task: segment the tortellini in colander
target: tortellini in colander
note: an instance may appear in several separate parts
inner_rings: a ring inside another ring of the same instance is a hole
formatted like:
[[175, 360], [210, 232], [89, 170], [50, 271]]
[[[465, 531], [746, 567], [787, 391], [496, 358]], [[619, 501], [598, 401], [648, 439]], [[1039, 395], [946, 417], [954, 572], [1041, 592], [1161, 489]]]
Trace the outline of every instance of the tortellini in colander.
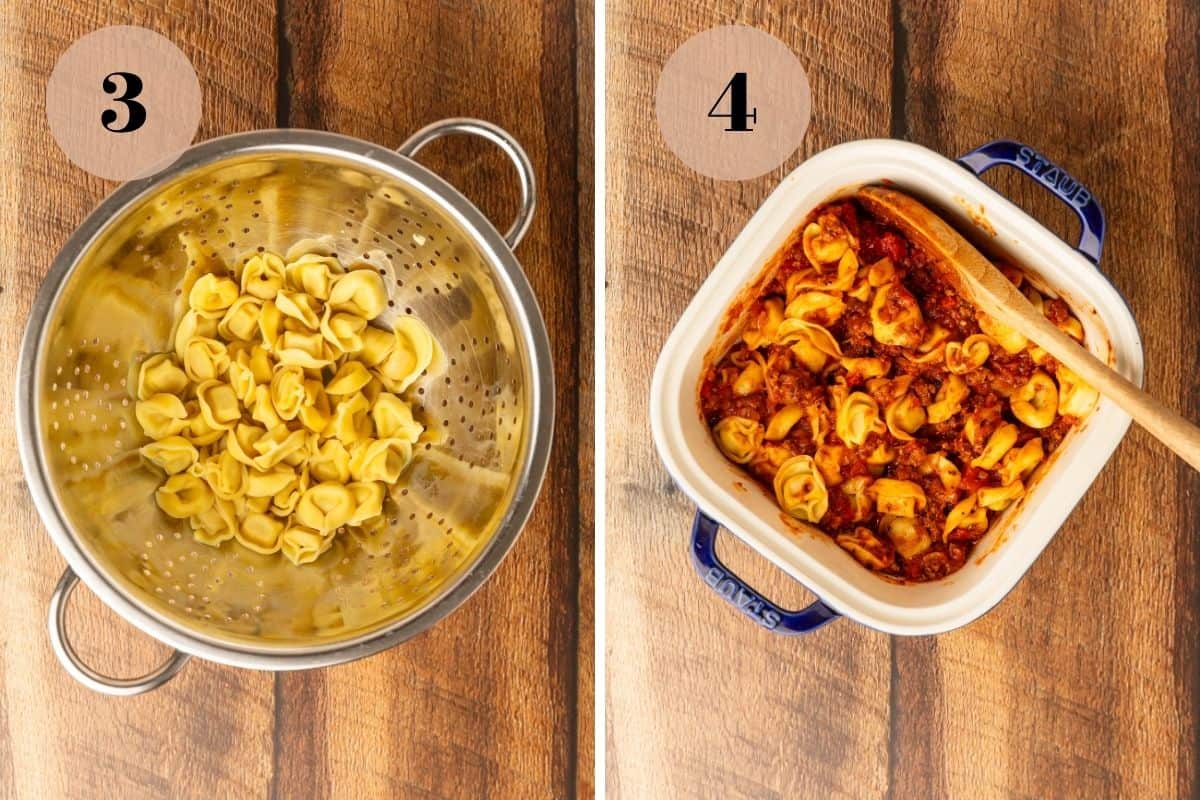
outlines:
[[144, 359], [136, 379], [135, 416], [150, 442], [141, 448], [143, 459], [167, 475], [154, 497], [166, 515], [189, 521], [197, 542], [216, 547], [232, 539], [251, 551], [267, 555], [279, 553], [297, 565], [316, 560], [342, 531], [381, 525], [387, 487], [398, 482], [425, 430], [403, 395], [430, 366], [436, 345], [429, 329], [416, 317], [401, 317], [390, 331], [369, 324], [388, 304], [383, 279], [372, 269], [347, 269], [334, 257], [306, 253], [289, 262], [272, 253], [258, 253], [228, 271], [217, 270], [196, 277], [185, 292], [169, 350]]

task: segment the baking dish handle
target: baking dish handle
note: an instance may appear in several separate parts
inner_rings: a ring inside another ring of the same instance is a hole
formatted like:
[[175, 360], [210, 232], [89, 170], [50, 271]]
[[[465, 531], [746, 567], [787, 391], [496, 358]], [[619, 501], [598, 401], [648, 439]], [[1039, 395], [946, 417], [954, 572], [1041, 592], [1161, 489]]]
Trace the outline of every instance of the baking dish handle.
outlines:
[[157, 689], [175, 676], [191, 657], [186, 653], [176, 650], [164, 664], [150, 673], [139, 678], [123, 679], [106, 676], [84, 663], [71, 644], [66, 631], [66, 610], [68, 601], [79, 580], [73, 570], [67, 567], [51, 595], [49, 606], [49, 634], [54, 653], [66, 671], [79, 682], [97, 692], [113, 696], [131, 696]]
[[701, 511], [697, 511], [692, 533], [691, 550], [693, 564], [702, 580], [719, 595], [739, 611], [767, 630], [784, 635], [798, 635], [813, 631], [841, 615], [819, 599], [799, 611], [787, 611], [770, 601], [740, 578], [718, 559], [716, 552], [716, 540], [720, 525]]
[[501, 127], [487, 121], [470, 118], [449, 118], [421, 128], [396, 149], [398, 153], [408, 158], [415, 158], [418, 152], [431, 142], [450, 134], [468, 134], [483, 138], [498, 146], [512, 161], [517, 170], [520, 186], [520, 208], [515, 220], [503, 236], [510, 249], [515, 249], [523, 239], [529, 229], [536, 203], [536, 189], [535, 174], [529, 157], [514, 137]]
[[1101, 206], [1093, 194], [1065, 170], [1028, 145], [1012, 140], [996, 140], [976, 148], [959, 158], [958, 162], [978, 176], [998, 165], [1011, 166], [1034, 178], [1074, 210], [1081, 222], [1081, 236], [1076, 249], [1097, 265], [1100, 260], [1105, 232], [1105, 220]]

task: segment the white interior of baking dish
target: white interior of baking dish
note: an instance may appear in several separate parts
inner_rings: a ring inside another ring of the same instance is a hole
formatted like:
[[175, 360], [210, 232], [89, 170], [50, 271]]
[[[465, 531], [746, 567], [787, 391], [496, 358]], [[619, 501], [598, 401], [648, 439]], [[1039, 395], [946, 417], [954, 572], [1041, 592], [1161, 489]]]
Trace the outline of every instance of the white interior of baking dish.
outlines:
[[871, 183], [888, 183], [934, 206], [961, 230], [988, 240], [987, 249], [1006, 256], [1033, 277], [1036, 284], [1065, 299], [1083, 324], [1090, 350], [1139, 386], [1142, 380], [1142, 348], [1136, 325], [1123, 299], [1089, 261], [1039, 223], [955, 162], [917, 145], [891, 140], [867, 140], [835, 146], [805, 161], [780, 184], [745, 227], [692, 300], [664, 346], [655, 371], [650, 401], [653, 436], [663, 462], [681, 488], [708, 514], [843, 614], [873, 628], [900, 634], [932, 634], [959, 627], [988, 611], [1015, 585], [1052, 538], [1112, 454], [1130, 424], [1129, 416], [1104, 398], [1084, 423], [1064, 440], [1024, 498], [1001, 515], [961, 570], [940, 581], [922, 584], [895, 584], [865, 569], [829, 537], [817, 531], [798, 531], [784, 521], [773, 499], [719, 452], [698, 412], [697, 389], [706, 356], [730, 303], [760, 272], [814, 207]]

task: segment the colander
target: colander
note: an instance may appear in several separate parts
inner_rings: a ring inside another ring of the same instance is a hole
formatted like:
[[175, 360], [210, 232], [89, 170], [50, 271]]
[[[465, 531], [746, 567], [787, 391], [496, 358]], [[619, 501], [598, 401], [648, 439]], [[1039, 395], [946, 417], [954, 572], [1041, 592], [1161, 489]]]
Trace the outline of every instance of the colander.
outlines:
[[[163, 173], [121, 186], [89, 216], [60, 252], [35, 300], [24, 337], [17, 377], [17, 428], [25, 477], [45, 527], [69, 564], [50, 600], [50, 638], [57, 656], [69, 673], [92, 689], [111, 694], [136, 694], [164, 684], [192, 655], [238, 667], [283, 670], [329, 666], [375, 653], [423, 631], [463, 602], [495, 569], [524, 525], [539, 490], [552, 441], [553, 379], [547, 336], [535, 298], [512, 251], [528, 229], [534, 206], [534, 175], [527, 155], [507, 132], [480, 120], [451, 119], [424, 128], [395, 151], [325, 131], [273, 130], [222, 137], [192, 147]], [[337, 255], [343, 264], [368, 263], [383, 276], [391, 297], [380, 325], [402, 314], [416, 315], [431, 328], [440, 350], [427, 373], [405, 394], [431, 435], [386, 500], [384, 526], [369, 535], [339, 534], [332, 548], [314, 563], [298, 567], [280, 557], [255, 554], [231, 541], [216, 549], [194, 541], [187, 524], [160, 513], [152, 495], [163, 477], [141, 460], [137, 449], [146, 441], [133, 414], [133, 372], [145, 354], [166, 350], [178, 288], [188, 263], [203, 259], [233, 260], [261, 249], [278, 253], [317, 251]], [[522, 200], [518, 218], [503, 237], [461, 193], [412, 159], [425, 144], [448, 134], [478, 135], [500, 147], [517, 166]], [[71, 646], [64, 618], [68, 600], [79, 579], [126, 620], [176, 650], [169, 660], [151, 674], [129, 679], [105, 676], [83, 662]]]

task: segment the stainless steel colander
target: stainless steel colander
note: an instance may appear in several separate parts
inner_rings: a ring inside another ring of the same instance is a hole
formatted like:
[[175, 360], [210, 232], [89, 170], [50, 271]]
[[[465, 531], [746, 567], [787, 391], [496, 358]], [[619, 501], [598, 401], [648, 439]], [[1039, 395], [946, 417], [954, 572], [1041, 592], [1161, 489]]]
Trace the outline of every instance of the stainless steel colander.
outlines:
[[[540, 487], [552, 439], [553, 379], [546, 332], [533, 294], [512, 252], [528, 228], [534, 205], [534, 174], [524, 151], [506, 132], [489, 123], [456, 118], [419, 131], [396, 152], [356, 139], [314, 131], [263, 131], [220, 138], [193, 147], [165, 172], [121, 187], [91, 214], [58, 255], [35, 301], [24, 338], [17, 378], [17, 425], [25, 476], [44, 524], [69, 565], [51, 599], [50, 634], [57, 656], [71, 674], [95, 690], [132, 695], [163, 684], [193, 655], [230, 665], [271, 670], [319, 667], [370, 655], [412, 636], [448, 614], [492, 573], [524, 525]], [[215, 549], [195, 542], [186, 524], [161, 514], [152, 495], [162, 478], [137, 453], [145, 439], [133, 414], [132, 372], [143, 355], [167, 349], [173, 305], [184, 270], [195, 259], [233, 260], [258, 248], [280, 253], [313, 248], [377, 268], [391, 295], [382, 323], [399, 314], [415, 314], [431, 328], [441, 348], [433, 366], [409, 394], [436, 443], [422, 445], [385, 506], [387, 526], [371, 536], [342, 535], [316, 563], [299, 567], [277, 556], [260, 556], [230, 541]], [[454, 132], [481, 136], [501, 147], [517, 166], [523, 203], [517, 220], [503, 238], [463, 195], [411, 159], [421, 147]], [[107, 678], [81, 662], [65, 630], [65, 603], [79, 579], [135, 626], [177, 650], [157, 671], [136, 679]]]

